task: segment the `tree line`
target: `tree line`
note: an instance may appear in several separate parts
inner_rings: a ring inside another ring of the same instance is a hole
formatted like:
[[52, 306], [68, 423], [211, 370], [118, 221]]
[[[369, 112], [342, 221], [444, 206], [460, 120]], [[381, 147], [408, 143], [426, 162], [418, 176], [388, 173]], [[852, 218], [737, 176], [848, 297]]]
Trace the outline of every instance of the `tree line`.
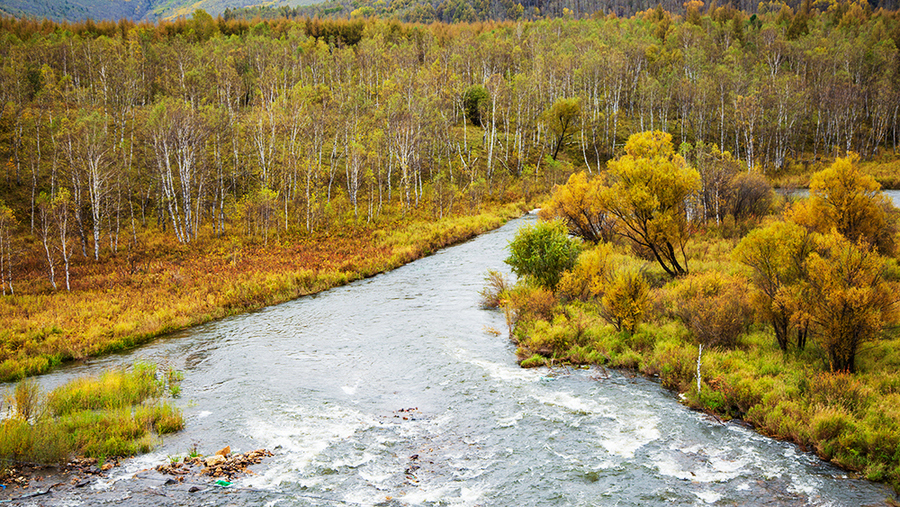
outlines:
[[[455, 23], [463, 22], [536, 20], [562, 17], [578, 19], [602, 17], [608, 15], [627, 18], [651, 9], [662, 9], [677, 15], [699, 15], [705, 4], [699, 0], [683, 2], [678, 0], [651, 1], [647, 0], [479, 0], [473, 1], [445, 0], [327, 0], [322, 2], [292, 7], [285, 5], [278, 6], [262, 5], [225, 9], [222, 14], [225, 19], [261, 19], [314, 17], [338, 19], [356, 19], [374, 17], [410, 22], [432, 22]], [[797, 0], [756, 2], [745, 0], [722, 2], [711, 0], [705, 14], [713, 14], [721, 5], [743, 11], [748, 18], [784, 7], [805, 17], [815, 10], [819, 12], [846, 9], [849, 3], [833, 2], [813, 2], [809, 0]], [[859, 5], [867, 9], [896, 10], [900, 5], [894, 0], [873, 0]]]
[[135, 241], [139, 231], [157, 230], [186, 245], [204, 234], [244, 234], [267, 242], [272, 234], [305, 233], [382, 221], [412, 213], [429, 213], [435, 217], [476, 208], [482, 203], [548, 190], [575, 167], [599, 174], [634, 132], [661, 130], [671, 133], [676, 144], [715, 145], [755, 173], [774, 173], [851, 150], [866, 158], [896, 151], [900, 135], [897, 43], [900, 38], [900, 15], [854, 3], [795, 13], [786, 5], [752, 16], [728, 6], [705, 10], [696, 2], [682, 17], [656, 8], [628, 18], [425, 25], [376, 20], [277, 19], [248, 21], [195, 13], [192, 19], [158, 23], [108, 22], [59, 23], [0, 19], [0, 200], [0, 265], [4, 290], [11, 290], [16, 267], [44, 270], [55, 287], [72, 261], [98, 260]]

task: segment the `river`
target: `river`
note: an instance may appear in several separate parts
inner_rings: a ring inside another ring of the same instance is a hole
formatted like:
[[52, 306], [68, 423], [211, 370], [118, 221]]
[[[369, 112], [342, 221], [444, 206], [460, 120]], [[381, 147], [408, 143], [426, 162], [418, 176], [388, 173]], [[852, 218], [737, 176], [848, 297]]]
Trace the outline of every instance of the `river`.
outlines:
[[[131, 460], [88, 487], [34, 499], [41, 505], [244, 505], [251, 506], [414, 505], [494, 506], [815, 505], [842, 506], [877, 505], [894, 496], [886, 486], [849, 478], [845, 472], [788, 443], [768, 439], [736, 423], [722, 424], [679, 404], [675, 395], [648, 379], [611, 371], [607, 379], [592, 370], [557, 371], [519, 369], [506, 334], [503, 314], [478, 308], [479, 292], [487, 269], [504, 270], [505, 248], [518, 227], [534, 218], [526, 217], [475, 239], [387, 273], [313, 296], [175, 333], [129, 353], [96, 359], [39, 378], [47, 389], [77, 376], [146, 359], [185, 371], [179, 405], [185, 413], [186, 430], [166, 438], [154, 452]], [[191, 494], [187, 484], [163, 485], [159, 475], [142, 470], [166, 462], [168, 456], [184, 456], [194, 444], [207, 455], [229, 444], [235, 453], [266, 447], [276, 454], [230, 488], [209, 487]]]

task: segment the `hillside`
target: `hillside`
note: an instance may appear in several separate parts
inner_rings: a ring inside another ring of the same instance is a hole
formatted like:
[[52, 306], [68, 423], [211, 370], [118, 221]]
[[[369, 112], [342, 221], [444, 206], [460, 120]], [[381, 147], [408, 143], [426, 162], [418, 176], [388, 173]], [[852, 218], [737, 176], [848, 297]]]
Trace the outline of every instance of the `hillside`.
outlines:
[[[153, 21], [161, 19], [169, 19], [180, 16], [188, 16], [197, 9], [203, 9], [215, 17], [226, 10], [246, 7], [264, 3], [257, 0], [85, 0], [0, 0], [0, 14], [16, 17], [45, 18], [55, 21], [82, 21], [87, 19], [100, 20], [117, 20], [125, 18], [137, 21]], [[308, 4], [312, 1], [292, 0], [284, 3], [293, 6]]]
[[[227, 19], [261, 19], [309, 17], [353, 18], [374, 16], [412, 22], [467, 22], [571, 17], [582, 18], [595, 16], [599, 13], [627, 17], [659, 6], [673, 13], [683, 13], [687, 4], [679, 0], [329, 0], [322, 2], [310, 0], [69, 0], [0, 0], [0, 14], [16, 17], [45, 18], [55, 21], [118, 20], [125, 18], [137, 21], [151, 21], [188, 16], [200, 8], [213, 16], [223, 15]], [[789, 0], [785, 2], [757, 2], [750, 0], [719, 2], [714, 0], [709, 3], [707, 12], [713, 12], [719, 4], [736, 8], [748, 13], [776, 12], [785, 4], [795, 11], [803, 9], [802, 0]], [[864, 5], [872, 10], [883, 9], [894, 10], [900, 7], [900, 0], [873, 0]]]

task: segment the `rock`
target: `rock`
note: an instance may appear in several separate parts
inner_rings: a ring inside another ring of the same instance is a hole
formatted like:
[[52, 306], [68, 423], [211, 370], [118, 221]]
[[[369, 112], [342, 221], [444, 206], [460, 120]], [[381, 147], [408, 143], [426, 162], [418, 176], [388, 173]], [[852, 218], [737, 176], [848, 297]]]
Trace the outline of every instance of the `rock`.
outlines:
[[216, 452], [216, 455], [223, 456], [227, 457], [231, 452], [231, 450], [230, 446], [226, 446], [226, 447]]
[[89, 485], [92, 481], [89, 479], [83, 479], [75, 484], [74, 487], [79, 488], [85, 487], [85, 486]]
[[211, 468], [226, 462], [225, 456], [220, 454], [216, 454], [216, 455], [205, 458], [205, 465], [209, 468]]
[[190, 494], [191, 493], [195, 493], [202, 490], [203, 489], [197, 486], [193, 486], [188, 490]]

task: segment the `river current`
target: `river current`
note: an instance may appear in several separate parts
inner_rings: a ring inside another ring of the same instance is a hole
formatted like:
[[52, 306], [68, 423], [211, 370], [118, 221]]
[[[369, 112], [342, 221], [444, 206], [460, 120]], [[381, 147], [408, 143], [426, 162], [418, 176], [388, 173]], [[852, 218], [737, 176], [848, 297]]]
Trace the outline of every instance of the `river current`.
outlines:
[[[524, 217], [497, 230], [385, 274], [269, 308], [175, 333], [127, 354], [105, 357], [40, 377], [46, 389], [76, 377], [144, 359], [185, 371], [179, 405], [186, 417], [186, 430], [166, 438], [152, 453], [130, 460], [90, 486], [33, 500], [39, 505], [240, 505], [253, 506], [410, 505], [501, 506], [810, 505], [835, 506], [881, 505], [894, 495], [886, 486], [859, 480], [791, 444], [768, 439], [737, 423], [724, 424], [680, 405], [676, 396], [651, 380], [612, 371], [519, 369], [501, 312], [479, 309], [479, 294], [487, 269], [505, 270], [506, 249], [516, 229], [534, 218]], [[276, 454], [229, 488], [209, 487], [190, 493], [191, 482], [165, 486], [163, 476], [145, 470], [187, 452], [194, 445], [206, 455], [230, 444], [233, 453], [265, 448]]]

